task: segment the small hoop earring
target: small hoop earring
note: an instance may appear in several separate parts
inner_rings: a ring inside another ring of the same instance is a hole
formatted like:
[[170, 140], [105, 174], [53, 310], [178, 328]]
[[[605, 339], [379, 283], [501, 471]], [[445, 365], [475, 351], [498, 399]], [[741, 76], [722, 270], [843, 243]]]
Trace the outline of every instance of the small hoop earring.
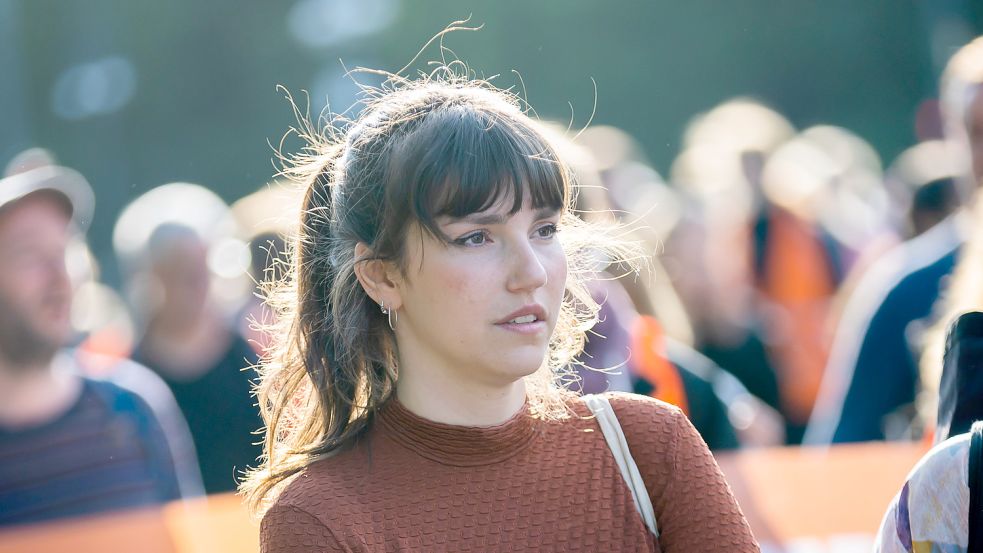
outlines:
[[395, 326], [398, 322], [398, 312], [395, 312], [395, 318], [394, 315], [394, 310], [386, 307], [384, 301], [380, 301], [380, 306], [381, 312], [387, 316], [388, 325], [392, 331], [395, 331]]

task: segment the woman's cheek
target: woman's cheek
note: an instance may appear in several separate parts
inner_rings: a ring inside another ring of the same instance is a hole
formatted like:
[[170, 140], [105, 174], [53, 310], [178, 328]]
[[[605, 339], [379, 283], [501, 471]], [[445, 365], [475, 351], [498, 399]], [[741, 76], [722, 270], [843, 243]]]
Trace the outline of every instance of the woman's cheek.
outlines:
[[448, 306], [449, 309], [461, 309], [469, 313], [476, 314], [476, 309], [494, 288], [494, 280], [495, 268], [475, 260], [445, 265], [439, 279], [432, 288], [435, 303], [453, 302], [453, 306]]
[[451, 292], [457, 297], [467, 294], [469, 290], [474, 284], [474, 269], [466, 262], [458, 262], [444, 266], [440, 274], [440, 283], [434, 290], [441, 295]]
[[566, 256], [562, 248], [557, 247], [551, 258], [551, 269], [549, 273], [549, 277], [550, 285], [554, 286], [558, 286], [561, 290], [565, 288], [568, 268]]

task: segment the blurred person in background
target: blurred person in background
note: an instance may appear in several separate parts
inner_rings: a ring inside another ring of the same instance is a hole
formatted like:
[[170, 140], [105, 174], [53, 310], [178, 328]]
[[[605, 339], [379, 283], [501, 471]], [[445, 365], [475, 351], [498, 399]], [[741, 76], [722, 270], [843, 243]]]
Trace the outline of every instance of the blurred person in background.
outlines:
[[[977, 197], [969, 213], [973, 222], [969, 230], [970, 234], [961, 249], [958, 262], [951, 275], [951, 280], [933, 308], [932, 318], [933, 322], [924, 332], [922, 352], [919, 361], [919, 374], [916, 382], [918, 394], [916, 404], [918, 416], [914, 422], [921, 430], [935, 427], [939, 404], [939, 386], [942, 378], [944, 357], [946, 353], [947, 336], [954, 321], [963, 313], [974, 311], [983, 311], [983, 201]], [[935, 435], [936, 442], [948, 437]]]
[[[692, 337], [685, 311], [657, 257], [664, 238], [678, 219], [679, 202], [654, 169], [643, 163], [630, 137], [614, 127], [590, 127], [580, 134], [586, 148], [554, 132], [562, 154], [570, 162], [578, 187], [576, 213], [587, 221], [620, 222], [627, 238], [638, 240], [646, 252], [654, 253], [647, 271], [631, 273], [617, 279], [610, 277], [617, 269], [609, 270], [606, 277], [589, 283], [592, 296], [601, 306], [598, 322], [589, 334], [584, 350], [575, 366], [580, 380], [571, 387], [586, 394], [608, 391], [626, 391], [648, 395], [675, 405], [685, 412], [713, 451], [731, 449], [744, 445], [774, 445], [783, 441], [779, 414], [749, 393], [739, 380], [685, 344]], [[604, 160], [604, 170], [595, 160], [595, 153]]]
[[[139, 395], [150, 407], [165, 433], [173, 458], [182, 496], [188, 498], [202, 496], [204, 492], [194, 445], [182, 413], [167, 385], [153, 372], [129, 358], [134, 342], [134, 327], [125, 302], [115, 290], [98, 281], [100, 268], [81, 233], [77, 233], [69, 243], [66, 253], [66, 262], [73, 288], [71, 315], [72, 331], [79, 338], [71, 340], [78, 346], [70, 350], [80, 375], [111, 382]], [[9, 176], [36, 168], [57, 165], [53, 153], [41, 148], [32, 148], [17, 154], [8, 164], [4, 175]]]
[[[258, 357], [232, 320], [250, 289], [246, 275], [249, 265], [248, 247], [236, 238], [236, 229], [227, 205], [211, 192], [197, 185], [175, 183], [158, 187], [137, 198], [123, 211], [114, 230], [114, 247], [128, 278], [128, 288], [137, 323], [137, 340], [132, 358], [154, 370], [168, 384], [186, 418], [194, 440], [206, 493], [232, 492], [237, 484], [237, 474], [253, 464], [260, 452], [255, 434], [262, 426], [251, 392], [251, 382]], [[213, 280], [228, 277], [217, 285]]]
[[[775, 317], [794, 317], [781, 302], [781, 283], [799, 282], [785, 269], [802, 265], [817, 267], [827, 264], [824, 247], [810, 234], [811, 226], [794, 224], [795, 218], [779, 217], [763, 188], [763, 174], [771, 154], [793, 136], [794, 130], [782, 116], [755, 101], [735, 98], [693, 119], [686, 132], [683, 151], [672, 165], [672, 181], [683, 193], [685, 217], [667, 242], [666, 263], [672, 266], [672, 275], [694, 321], [697, 349], [736, 375], [756, 395], [781, 412], [785, 418], [787, 439], [796, 442], [804, 410], [808, 409], [797, 386], [808, 385], [808, 367], [798, 365], [781, 353], [798, 340], [794, 324], [775, 325]], [[812, 271], [808, 284], [830, 271]], [[807, 258], [805, 263], [792, 261], [790, 253]], [[775, 335], [780, 328], [785, 334]]]
[[781, 409], [777, 375], [765, 348], [765, 330], [761, 315], [756, 308], [753, 275], [752, 221], [761, 201], [759, 187], [750, 181], [759, 179], [763, 158], [793, 134], [794, 130], [784, 117], [753, 101], [737, 98], [693, 119], [686, 131], [683, 148], [671, 167], [671, 183], [680, 193], [683, 216], [667, 240], [663, 261], [693, 323], [694, 347], [719, 365], [728, 368], [755, 395], [776, 409]]
[[194, 492], [194, 474], [188, 475], [188, 464], [175, 461], [189, 452], [179, 445], [182, 421], [161, 421], [137, 388], [166, 410], [169, 395], [154, 394], [154, 380], [148, 381], [138, 367], [122, 367], [109, 378], [91, 378], [91, 358], [64, 349], [72, 338], [72, 310], [73, 288], [66, 260], [73, 238], [90, 222], [95, 199], [83, 176], [33, 155], [31, 164], [12, 163], [7, 177], [0, 180], [0, 506], [0, 525], [18, 524], [163, 503]]
[[[959, 210], [923, 233], [894, 249], [878, 261], [862, 279], [845, 308], [836, 334], [817, 409], [806, 435], [806, 443], [821, 444], [886, 439], [911, 438], [918, 378], [918, 356], [922, 348], [923, 334], [935, 304], [956, 264], [969, 227], [976, 222]], [[957, 180], [961, 204], [966, 205], [975, 195], [983, 168], [983, 39], [978, 38], [961, 49], [949, 60], [940, 85], [947, 135], [962, 162]]]
[[959, 178], [965, 171], [964, 162], [960, 158], [957, 144], [942, 140], [927, 140], [907, 149], [897, 157], [885, 175], [885, 184], [894, 204], [899, 208], [894, 216], [898, 220], [895, 224], [900, 230], [900, 235], [907, 240], [921, 235], [945, 220], [959, 209], [963, 203], [958, 183]]
[[784, 412], [788, 418], [792, 441], [800, 441], [818, 394], [831, 341], [836, 293], [858, 259], [892, 233], [888, 223], [888, 198], [882, 187], [880, 159], [864, 140], [844, 129], [830, 126], [815, 126], [802, 131], [772, 152], [765, 161], [759, 180], [764, 200], [754, 228], [755, 283], [766, 332], [768, 354], [777, 371]]
[[[963, 170], [953, 153], [952, 145], [940, 140], [929, 140], [910, 147], [898, 156], [885, 173], [883, 190], [889, 200], [886, 214], [873, 214], [884, 223], [883, 232], [871, 238], [853, 262], [836, 294], [827, 327], [834, 334], [844, 310], [859, 285], [879, 259], [901, 243], [922, 234], [947, 218], [959, 209], [961, 203], [956, 180]], [[827, 408], [828, 395], [822, 391], [833, 379], [823, 379], [815, 415], [810, 420], [820, 419]], [[861, 214], [851, 215], [852, 209], [844, 209], [841, 218], [857, 217]]]
[[[674, 288], [657, 254], [662, 252], [664, 238], [678, 222], [680, 217], [677, 194], [665, 185], [662, 178], [648, 161], [637, 141], [622, 130], [612, 126], [598, 125], [586, 128], [575, 137], [575, 147], [579, 150], [571, 158], [583, 161], [572, 163], [579, 182], [577, 198], [579, 215], [586, 220], [625, 225], [631, 238], [640, 241], [648, 254], [653, 255], [647, 274], [636, 273], [632, 278], [621, 279], [621, 283], [629, 295], [635, 308], [640, 314], [656, 316], [670, 335], [686, 343], [692, 343], [692, 327], [684, 305]], [[613, 267], [612, 272], [622, 272]]]
[[125, 301], [117, 291], [99, 281], [99, 264], [83, 241], [75, 241], [70, 248], [68, 256], [74, 291], [72, 306], [72, 326], [79, 338], [77, 347], [73, 351], [79, 370], [84, 376], [109, 381], [138, 394], [153, 410], [167, 437], [173, 457], [183, 497], [188, 498], [201, 496], [205, 494], [193, 440], [182, 412], [167, 384], [154, 372], [130, 358], [134, 343], [134, 325]]
[[667, 243], [666, 262], [693, 318], [697, 348], [740, 378], [750, 390], [784, 414], [789, 444], [800, 441], [819, 389], [827, 353], [835, 293], [855, 261], [891, 232], [887, 221], [887, 196], [880, 188], [880, 160], [866, 141], [843, 129], [827, 126], [812, 127], [798, 134], [783, 116], [752, 100], [733, 99], [694, 119], [685, 133], [684, 149], [673, 164], [672, 181], [682, 192], [686, 214]]

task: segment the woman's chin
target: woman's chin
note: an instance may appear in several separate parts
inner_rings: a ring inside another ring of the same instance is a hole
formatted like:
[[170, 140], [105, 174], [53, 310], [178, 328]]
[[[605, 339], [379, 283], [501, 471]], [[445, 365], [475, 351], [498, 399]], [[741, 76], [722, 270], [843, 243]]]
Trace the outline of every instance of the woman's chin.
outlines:
[[524, 354], [504, 355], [498, 358], [498, 370], [506, 375], [513, 380], [517, 380], [531, 375], [538, 371], [542, 366], [545, 358], [545, 352], [539, 351], [537, 352]]

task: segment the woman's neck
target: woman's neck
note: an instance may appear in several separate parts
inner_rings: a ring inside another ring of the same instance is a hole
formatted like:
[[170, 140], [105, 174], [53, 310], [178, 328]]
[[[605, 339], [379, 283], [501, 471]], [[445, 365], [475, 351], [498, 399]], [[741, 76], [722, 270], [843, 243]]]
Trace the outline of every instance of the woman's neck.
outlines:
[[463, 426], [493, 426], [503, 423], [513, 417], [523, 407], [526, 398], [524, 381], [521, 379], [500, 387], [486, 386], [478, 386], [471, 382], [459, 382], [449, 378], [438, 379], [428, 378], [410, 371], [401, 371], [397, 387], [397, 397], [406, 409], [423, 418], [440, 423]]

